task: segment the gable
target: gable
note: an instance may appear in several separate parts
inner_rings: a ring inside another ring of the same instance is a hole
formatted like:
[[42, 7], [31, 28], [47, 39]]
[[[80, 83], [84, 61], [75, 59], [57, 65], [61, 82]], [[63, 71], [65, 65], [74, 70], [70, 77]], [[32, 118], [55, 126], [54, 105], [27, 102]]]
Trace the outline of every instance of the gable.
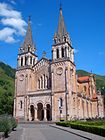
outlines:
[[48, 59], [44, 58], [40, 59], [33, 67], [33, 69], [36, 71], [38, 71], [44, 67], [49, 67], [50, 63], [50, 61]]

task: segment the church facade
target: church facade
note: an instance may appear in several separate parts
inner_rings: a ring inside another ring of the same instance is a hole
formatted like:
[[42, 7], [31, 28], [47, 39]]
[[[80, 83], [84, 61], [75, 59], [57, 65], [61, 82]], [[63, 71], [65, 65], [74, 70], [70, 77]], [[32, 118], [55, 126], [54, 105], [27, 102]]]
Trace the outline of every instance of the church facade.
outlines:
[[67, 120], [84, 119], [89, 118], [104, 117], [104, 110], [103, 97], [96, 89], [96, 83], [94, 75], [86, 76], [81, 77], [76, 75], [76, 66], [74, 62], [74, 51], [70, 37], [66, 29], [62, 12], [62, 8], [60, 8], [59, 14], [59, 18], [57, 31], [54, 35], [54, 42], [52, 46], [52, 60], [47, 59], [44, 55], [39, 61], [35, 51], [36, 49], [34, 43], [33, 44], [31, 25], [29, 18], [27, 31], [24, 43], [20, 46], [18, 56], [17, 63], [18, 61], [15, 82], [15, 87], [14, 108], [14, 117], [18, 117], [19, 119], [23, 119], [29, 121], [52, 121]]

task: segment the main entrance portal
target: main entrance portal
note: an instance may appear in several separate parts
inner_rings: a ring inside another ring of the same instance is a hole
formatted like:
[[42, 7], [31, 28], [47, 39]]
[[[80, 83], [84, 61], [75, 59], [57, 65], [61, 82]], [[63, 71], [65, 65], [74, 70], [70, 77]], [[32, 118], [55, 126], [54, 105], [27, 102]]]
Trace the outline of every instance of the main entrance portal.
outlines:
[[37, 106], [37, 116], [38, 120], [43, 121], [44, 117], [44, 113], [43, 104], [42, 103], [38, 103]]

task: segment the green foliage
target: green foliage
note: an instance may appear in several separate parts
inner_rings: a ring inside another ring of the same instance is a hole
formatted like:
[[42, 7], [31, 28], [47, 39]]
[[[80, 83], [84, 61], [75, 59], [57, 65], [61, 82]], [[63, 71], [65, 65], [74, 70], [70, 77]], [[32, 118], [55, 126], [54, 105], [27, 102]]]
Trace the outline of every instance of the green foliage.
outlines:
[[5, 113], [10, 114], [12, 114], [13, 110], [13, 104], [14, 88], [14, 82], [15, 70], [13, 69], [9, 66], [4, 64], [5, 63], [0, 62], [0, 114], [7, 114]]
[[67, 127], [71, 127], [71, 128], [85, 131], [96, 134], [103, 136], [105, 136], [105, 120], [99, 120], [97, 121], [85, 121], [87, 122], [79, 121], [75, 121], [61, 122], [57, 122], [56, 125], [64, 126]]
[[56, 122], [56, 125], [67, 127], [71, 126], [70, 125], [69, 122]]
[[12, 78], [15, 78], [15, 72], [16, 70], [12, 68], [8, 65], [7, 65], [2, 62], [0, 62], [0, 66], [2, 70], [3, 70], [6, 75]]
[[80, 124], [71, 123], [70, 127], [71, 125], [71, 128], [85, 131], [96, 134], [103, 136], [105, 136], [105, 128], [104, 128], [97, 126], [90, 125]]
[[0, 115], [0, 132], [4, 132], [5, 133], [5, 137], [8, 137], [8, 133], [13, 130], [15, 130], [13, 129], [17, 127], [17, 124], [15, 118], [11, 117], [13, 116], [2, 115], [1, 117]]

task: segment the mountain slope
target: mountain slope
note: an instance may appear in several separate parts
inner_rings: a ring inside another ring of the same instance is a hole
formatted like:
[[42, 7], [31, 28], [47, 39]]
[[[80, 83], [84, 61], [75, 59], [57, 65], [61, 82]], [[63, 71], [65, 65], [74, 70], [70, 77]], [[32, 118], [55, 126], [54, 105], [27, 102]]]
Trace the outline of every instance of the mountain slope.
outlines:
[[5, 64], [2, 62], [0, 62], [0, 114], [6, 114], [4, 113], [12, 114], [13, 107], [13, 103], [14, 89], [14, 83], [15, 73], [15, 69], [11, 68], [10, 66]]

